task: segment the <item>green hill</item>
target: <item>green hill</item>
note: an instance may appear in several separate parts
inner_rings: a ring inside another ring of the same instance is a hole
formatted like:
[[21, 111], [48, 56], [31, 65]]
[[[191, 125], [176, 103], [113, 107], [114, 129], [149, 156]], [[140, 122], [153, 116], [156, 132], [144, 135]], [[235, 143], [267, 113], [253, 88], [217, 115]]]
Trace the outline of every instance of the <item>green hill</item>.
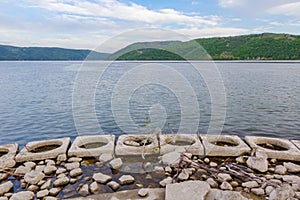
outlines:
[[108, 59], [129, 60], [149, 60], [150, 58], [153, 60], [180, 60], [184, 59], [197, 60], [209, 59], [211, 58], [217, 60], [300, 60], [300, 36], [295, 35], [283, 34], [264, 33], [262, 34], [257, 34], [228, 37], [202, 38], [185, 42], [165, 42], [164, 45], [156, 45], [162, 43], [162, 42], [135, 43], [109, 56]]
[[0, 45], [0, 60], [38, 60], [36, 61], [43, 60], [85, 60], [88, 55], [88, 59], [93, 60], [103, 60], [107, 58], [109, 54], [105, 53], [101, 53], [89, 50], [79, 50], [59, 48], [39, 47], [18, 47], [12, 46]]

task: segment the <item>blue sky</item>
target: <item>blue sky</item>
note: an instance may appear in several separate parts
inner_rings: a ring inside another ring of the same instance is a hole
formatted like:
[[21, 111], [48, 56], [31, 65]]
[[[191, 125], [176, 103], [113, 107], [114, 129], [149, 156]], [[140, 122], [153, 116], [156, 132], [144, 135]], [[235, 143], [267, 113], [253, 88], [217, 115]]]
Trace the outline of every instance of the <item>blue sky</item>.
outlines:
[[93, 49], [106, 40], [127, 31], [144, 28], [157, 28], [169, 30], [185, 35], [189, 38], [227, 36], [256, 33], [268, 32], [300, 34], [300, 0], [158, 0], [49, 0], [20, 0], [16, 1], [4, 0], [0, 0], [0, 44], [16, 45], [21, 46], [54, 46], [70, 48], [86, 48]]

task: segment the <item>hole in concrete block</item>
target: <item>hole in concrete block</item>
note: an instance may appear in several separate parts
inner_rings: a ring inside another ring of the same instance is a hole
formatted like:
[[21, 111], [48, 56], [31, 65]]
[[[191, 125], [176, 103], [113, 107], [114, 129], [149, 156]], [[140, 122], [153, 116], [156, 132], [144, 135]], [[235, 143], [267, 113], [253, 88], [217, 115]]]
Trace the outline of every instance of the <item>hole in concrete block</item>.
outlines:
[[79, 146], [81, 148], [88, 149], [92, 149], [102, 147], [108, 144], [104, 142], [94, 142], [92, 143], [86, 143]]
[[218, 146], [229, 147], [234, 147], [240, 145], [237, 142], [229, 138], [216, 138], [216, 140], [213, 140], [209, 141], [210, 143]]
[[58, 143], [52, 143], [46, 144], [42, 143], [44, 144], [39, 144], [30, 148], [27, 148], [28, 151], [34, 153], [38, 153], [50, 151], [58, 148], [63, 144], [60, 142], [56, 142]]
[[270, 143], [263, 143], [257, 144], [258, 146], [268, 149], [280, 151], [286, 151], [290, 149], [283, 144], [273, 144], [269, 142]]
[[124, 142], [125, 145], [129, 146], [133, 146], [137, 147], [142, 146], [147, 146], [151, 144], [152, 144], [152, 140], [151, 138], [141, 137], [131, 137], [127, 139]]
[[0, 157], [4, 156], [5, 155], [9, 152], [7, 149], [0, 149]]
[[190, 138], [175, 138], [177, 139], [172, 138], [168, 138], [167, 140], [166, 138], [166, 143], [172, 145], [180, 146], [184, 146], [193, 145], [195, 142], [196, 141]]

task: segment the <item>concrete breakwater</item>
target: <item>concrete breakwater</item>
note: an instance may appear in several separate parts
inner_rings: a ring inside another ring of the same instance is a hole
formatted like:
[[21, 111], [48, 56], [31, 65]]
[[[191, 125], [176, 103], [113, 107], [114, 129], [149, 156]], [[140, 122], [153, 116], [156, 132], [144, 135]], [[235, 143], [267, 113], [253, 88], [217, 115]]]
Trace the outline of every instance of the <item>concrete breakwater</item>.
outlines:
[[114, 135], [79, 136], [71, 143], [70, 138], [64, 138], [42, 141], [29, 142], [25, 147], [19, 150], [18, 144], [9, 144], [0, 146], [0, 200], [11, 199], [42, 199], [81, 198], [87, 196], [91, 199], [224, 199], [300, 199], [300, 141], [274, 138], [247, 136], [244, 140], [234, 135], [204, 135], [188, 134], [182, 135], [162, 134], [158, 132], [150, 135], [123, 135], [116, 139]]

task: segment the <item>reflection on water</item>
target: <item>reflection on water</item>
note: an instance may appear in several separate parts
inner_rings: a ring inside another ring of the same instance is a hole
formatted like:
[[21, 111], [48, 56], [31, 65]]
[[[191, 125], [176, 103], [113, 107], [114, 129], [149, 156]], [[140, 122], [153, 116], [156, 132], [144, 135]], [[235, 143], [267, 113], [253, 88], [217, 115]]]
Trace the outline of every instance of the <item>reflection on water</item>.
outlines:
[[[0, 144], [16, 142], [23, 145], [29, 141], [69, 136], [73, 138], [78, 135], [74, 124], [72, 110], [72, 92], [77, 72], [82, 63], [78, 62], [0, 62]], [[240, 136], [251, 135], [260, 135], [276, 137], [283, 137], [293, 139], [299, 139], [300, 125], [299, 115], [300, 107], [300, 63], [237, 63], [224, 62], [216, 64], [222, 76], [227, 96], [227, 107], [226, 120], [223, 132], [227, 134], [236, 134]], [[162, 127], [165, 132], [176, 132], [180, 124], [181, 116], [180, 101], [171, 89], [155, 84], [148, 84], [136, 89], [128, 102], [129, 112], [131, 119], [136, 126], [149, 128], [149, 132], [153, 130], [156, 125], [149, 112], [158, 118], [159, 116], [154, 113], [164, 111], [163, 116], [167, 118]], [[95, 95], [95, 109], [98, 122], [105, 133], [119, 134], [123, 133], [114, 119], [114, 114], [111, 109], [111, 97], [115, 86], [122, 76], [138, 64], [118, 62], [105, 71], [104, 75], [98, 83]], [[187, 79], [196, 93], [199, 105], [200, 115], [200, 121], [199, 132], [206, 133], [210, 120], [211, 105], [209, 92], [203, 80], [185, 63], [163, 63], [175, 69]], [[91, 134], [96, 131], [92, 123], [83, 124], [90, 130], [83, 134]], [[81, 117], [88, 117], [84, 111], [90, 109], [83, 102]], [[88, 76], [94, 73], [95, 68], [91, 67], [84, 72]], [[183, 130], [189, 134], [191, 124], [186, 123]], [[189, 116], [192, 120], [194, 115]], [[184, 95], [186, 91], [181, 91]]]

